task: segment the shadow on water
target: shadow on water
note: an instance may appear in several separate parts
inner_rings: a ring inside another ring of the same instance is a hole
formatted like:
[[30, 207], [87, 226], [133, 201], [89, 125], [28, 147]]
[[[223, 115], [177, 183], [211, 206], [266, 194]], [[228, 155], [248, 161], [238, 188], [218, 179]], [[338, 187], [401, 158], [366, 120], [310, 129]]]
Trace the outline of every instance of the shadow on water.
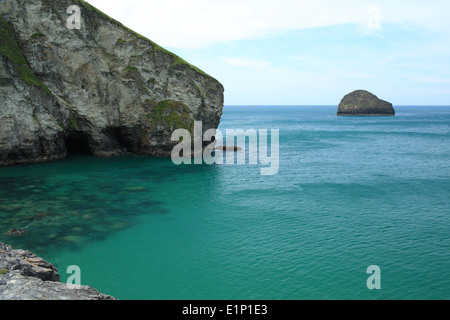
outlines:
[[137, 222], [139, 216], [153, 214], [166, 214], [167, 210], [164, 206], [165, 199], [156, 199], [155, 191], [160, 184], [170, 180], [179, 173], [170, 160], [135, 156], [127, 156], [115, 158], [97, 158], [89, 156], [73, 156], [64, 160], [41, 164], [0, 168], [0, 242], [5, 242], [17, 248], [22, 248], [43, 255], [50, 250], [61, 248], [76, 250], [93, 241], [103, 240], [118, 231], [131, 226]]

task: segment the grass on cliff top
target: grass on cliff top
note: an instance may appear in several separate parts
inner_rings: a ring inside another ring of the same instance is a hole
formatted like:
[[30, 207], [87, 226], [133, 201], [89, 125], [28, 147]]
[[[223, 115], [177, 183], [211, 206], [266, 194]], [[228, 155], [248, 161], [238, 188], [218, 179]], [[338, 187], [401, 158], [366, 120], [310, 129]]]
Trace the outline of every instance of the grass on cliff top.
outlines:
[[[99, 16], [121, 27], [130, 32], [139, 38], [144, 40], [148, 42], [152, 46], [153, 50], [163, 52], [173, 57], [174, 62], [172, 63], [171, 68], [173, 68], [179, 65], [185, 65], [196, 71], [201, 74], [213, 79], [215, 79], [200, 69], [192, 65], [173, 53], [163, 48], [154, 42], [147, 38], [132, 30], [125, 26], [120, 22], [112, 18], [101, 11], [87, 2], [83, 0], [74, 0], [74, 2], [83, 7], [87, 10], [91, 12], [95, 13]], [[117, 41], [123, 41], [121, 38]]]
[[23, 54], [20, 44], [18, 40], [14, 29], [12, 25], [5, 20], [0, 15], [0, 54], [12, 62], [21, 79], [28, 84], [37, 86], [43, 89], [47, 94], [51, 95], [51, 92], [45, 84], [34, 74], [29, 65]]

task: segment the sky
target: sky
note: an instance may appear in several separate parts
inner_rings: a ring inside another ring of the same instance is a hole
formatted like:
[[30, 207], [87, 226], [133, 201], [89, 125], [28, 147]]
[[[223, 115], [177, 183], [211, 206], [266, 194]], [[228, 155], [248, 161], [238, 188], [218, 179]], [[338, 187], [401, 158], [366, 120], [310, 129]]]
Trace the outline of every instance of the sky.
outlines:
[[225, 105], [337, 105], [345, 94], [362, 88], [395, 105], [450, 105], [450, 0], [440, 0], [221, 0], [87, 0], [93, 5], [120, 22], [198, 67], [221, 82], [225, 88]]

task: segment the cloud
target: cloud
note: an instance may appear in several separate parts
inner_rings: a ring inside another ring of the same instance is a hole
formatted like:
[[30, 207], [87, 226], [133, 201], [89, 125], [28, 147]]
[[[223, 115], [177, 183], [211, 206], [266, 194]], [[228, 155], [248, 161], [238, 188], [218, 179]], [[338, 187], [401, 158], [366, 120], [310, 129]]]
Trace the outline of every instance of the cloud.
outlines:
[[381, 8], [378, 6], [373, 5], [369, 7], [368, 7], [367, 11], [368, 17], [367, 15], [366, 25], [368, 30], [380, 30], [381, 28]]
[[450, 21], [447, 17], [450, 7], [448, 0], [377, 0], [280, 0], [276, 1], [268, 0], [134, 0], [127, 1], [99, 0], [88, 0], [91, 4], [133, 29], [164, 46], [179, 48], [199, 48], [214, 44], [238, 40], [258, 39], [275, 35], [286, 31], [322, 27], [350, 23], [355, 24], [367, 31], [379, 30], [384, 23], [397, 23], [439, 32], [450, 32]]
[[[448, 84], [450, 72], [448, 58], [450, 51], [450, 21], [447, 17], [450, 10], [450, 1], [443, 0], [251, 0], [87, 0], [93, 5], [137, 32], [176, 53], [222, 82], [226, 88], [226, 104], [335, 104], [346, 93], [357, 88], [362, 88], [375, 92], [382, 92], [386, 99], [405, 104], [438, 104], [448, 100]], [[308, 29], [308, 32], [291, 32]]]

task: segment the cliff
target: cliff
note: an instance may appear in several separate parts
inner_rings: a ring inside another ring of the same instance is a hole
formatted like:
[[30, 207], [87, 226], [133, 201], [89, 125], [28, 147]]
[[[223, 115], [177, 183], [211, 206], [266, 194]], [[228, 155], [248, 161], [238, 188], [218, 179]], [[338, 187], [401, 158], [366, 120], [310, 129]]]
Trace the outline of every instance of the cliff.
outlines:
[[27, 251], [21, 250], [14, 250], [10, 247], [4, 244], [0, 243], [0, 300], [116, 300], [112, 296], [105, 295], [90, 287], [84, 286], [74, 289], [69, 288], [66, 284], [60, 282], [60, 277], [57, 270], [54, 266], [43, 259]]
[[[224, 89], [217, 80], [146, 38], [134, 32], [82, 0], [3, 0], [0, 9], [0, 165], [6, 165], [37, 162], [63, 158], [69, 153], [86, 153], [98, 156], [112, 156], [128, 152], [162, 156], [169, 156], [174, 143], [169, 140], [174, 129], [181, 128], [192, 130], [194, 121], [203, 121], [203, 130], [217, 128], [222, 114]], [[73, 13], [66, 10], [75, 3], [80, 9], [81, 24], [79, 29], [69, 29], [66, 22]]]
[[345, 96], [340, 103], [338, 108], [337, 115], [346, 116], [350, 115], [363, 116], [391, 116], [395, 115], [395, 111], [392, 104], [386, 101], [380, 99], [376, 96], [369, 92], [364, 90], [357, 90]]

